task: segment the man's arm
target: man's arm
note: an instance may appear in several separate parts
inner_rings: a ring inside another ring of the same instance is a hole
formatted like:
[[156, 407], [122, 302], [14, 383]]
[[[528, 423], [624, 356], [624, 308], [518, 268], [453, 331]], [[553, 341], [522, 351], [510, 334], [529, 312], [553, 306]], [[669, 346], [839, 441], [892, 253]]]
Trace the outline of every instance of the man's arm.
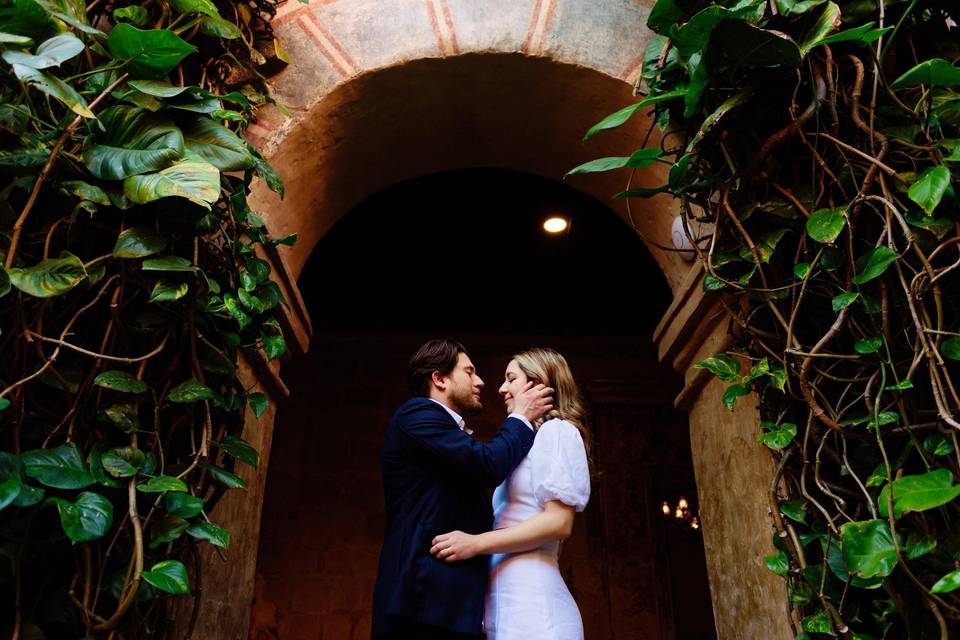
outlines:
[[514, 404], [514, 413], [526, 418], [527, 422], [517, 417], [508, 417], [494, 437], [487, 444], [476, 441], [453, 425], [442, 409], [430, 403], [413, 408], [406, 414], [399, 416], [398, 427], [406, 442], [411, 446], [427, 454], [431, 459], [451, 472], [486, 487], [496, 487], [507, 477], [528, 452], [535, 436], [529, 422], [535, 420], [552, 408], [552, 388], [530, 383], [516, 398]]

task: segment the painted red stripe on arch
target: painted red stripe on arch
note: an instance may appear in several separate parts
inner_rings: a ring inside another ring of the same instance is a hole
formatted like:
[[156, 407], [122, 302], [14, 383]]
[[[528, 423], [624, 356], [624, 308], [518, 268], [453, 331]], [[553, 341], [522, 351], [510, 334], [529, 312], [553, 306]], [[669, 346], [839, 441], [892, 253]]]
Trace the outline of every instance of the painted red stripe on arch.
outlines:
[[527, 31], [526, 40], [523, 49], [524, 53], [529, 54], [532, 47], [532, 42], [537, 25], [538, 24], [543, 0], [536, 0], [534, 7], [533, 14], [530, 26]]
[[425, 0], [428, 12], [436, 39], [437, 39], [438, 48], [440, 55], [446, 55], [446, 49], [445, 42], [438, 20], [432, 0]]
[[454, 28], [452, 18], [448, 4], [448, 0], [440, 0], [441, 9], [444, 17], [444, 20], [448, 29], [450, 37], [450, 44], [452, 48], [452, 52], [455, 54], [459, 54], [460, 52], [456, 36], [456, 32]]
[[551, 33], [553, 20], [555, 15], [558, 2], [555, 0], [547, 0], [548, 4], [547, 10], [548, 12], [545, 21], [543, 31], [540, 37], [537, 54], [542, 56], [548, 36]]

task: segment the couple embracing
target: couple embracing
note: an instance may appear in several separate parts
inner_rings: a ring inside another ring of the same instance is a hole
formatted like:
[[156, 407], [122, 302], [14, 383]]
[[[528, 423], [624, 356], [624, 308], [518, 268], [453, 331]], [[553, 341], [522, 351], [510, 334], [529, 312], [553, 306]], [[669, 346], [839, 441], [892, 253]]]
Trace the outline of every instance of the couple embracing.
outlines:
[[[480, 393], [484, 385], [462, 344], [448, 340], [433, 340], [422, 346], [409, 362], [409, 381], [414, 397], [399, 407], [387, 428], [382, 459], [387, 524], [374, 597], [372, 636], [374, 640], [583, 640], [581, 614], [560, 575], [557, 562], [560, 541], [570, 536], [575, 512], [585, 508], [590, 490], [583, 402], [564, 357], [550, 349], [532, 349], [516, 354], [507, 365], [500, 391], [509, 414], [494, 437], [485, 443], [474, 439], [464, 420], [481, 411]], [[488, 489], [495, 488], [491, 507]]]

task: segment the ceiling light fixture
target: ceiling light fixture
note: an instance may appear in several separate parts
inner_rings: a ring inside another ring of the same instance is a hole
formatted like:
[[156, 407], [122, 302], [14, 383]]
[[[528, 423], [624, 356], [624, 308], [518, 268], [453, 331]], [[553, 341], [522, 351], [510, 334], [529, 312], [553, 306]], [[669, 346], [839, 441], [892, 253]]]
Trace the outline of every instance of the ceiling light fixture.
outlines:
[[562, 217], [556, 216], [547, 219], [543, 224], [543, 229], [550, 233], [555, 234], [563, 232], [568, 228], [568, 221]]

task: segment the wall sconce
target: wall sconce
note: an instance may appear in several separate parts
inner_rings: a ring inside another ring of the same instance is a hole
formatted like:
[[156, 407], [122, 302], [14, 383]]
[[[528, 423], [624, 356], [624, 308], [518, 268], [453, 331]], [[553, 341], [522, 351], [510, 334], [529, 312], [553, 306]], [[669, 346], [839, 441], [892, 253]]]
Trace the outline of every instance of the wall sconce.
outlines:
[[673, 506], [669, 500], [664, 500], [661, 505], [661, 510], [663, 518], [677, 525], [694, 530], [699, 530], [700, 525], [698, 516], [692, 513], [687, 500], [682, 494]]

